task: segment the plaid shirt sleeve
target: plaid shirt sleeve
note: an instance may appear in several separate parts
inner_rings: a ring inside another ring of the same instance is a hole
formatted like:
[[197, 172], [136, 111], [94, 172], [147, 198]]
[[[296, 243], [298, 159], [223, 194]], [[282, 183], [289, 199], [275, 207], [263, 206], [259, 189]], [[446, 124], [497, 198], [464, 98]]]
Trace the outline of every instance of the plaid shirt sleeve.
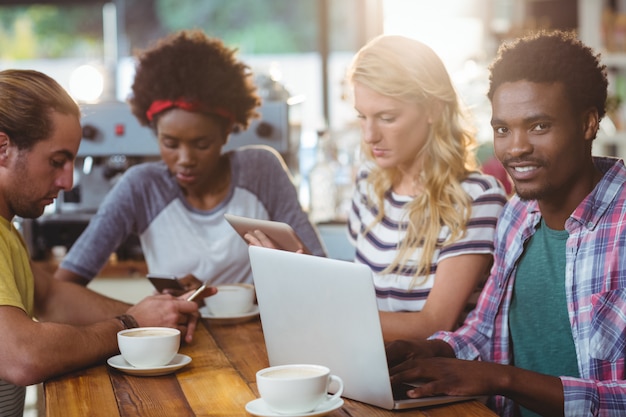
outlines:
[[583, 409], [588, 415], [611, 416], [624, 416], [626, 411], [625, 357], [626, 353], [626, 191], [624, 187], [626, 176], [623, 162], [613, 163], [595, 190], [574, 212], [565, 225], [571, 233], [567, 243], [566, 291], [581, 378], [561, 377], [565, 398], [565, 415], [579, 415]]

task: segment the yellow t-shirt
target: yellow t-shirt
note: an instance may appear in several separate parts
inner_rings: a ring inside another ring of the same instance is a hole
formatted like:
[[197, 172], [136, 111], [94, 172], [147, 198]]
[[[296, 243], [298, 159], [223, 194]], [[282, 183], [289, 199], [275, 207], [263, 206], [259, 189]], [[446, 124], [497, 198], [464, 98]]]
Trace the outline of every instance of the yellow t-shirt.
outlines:
[[0, 216], [0, 305], [14, 306], [20, 308], [26, 312], [30, 317], [34, 317], [34, 279], [29, 260], [27, 248], [22, 236], [15, 228], [11, 222]]

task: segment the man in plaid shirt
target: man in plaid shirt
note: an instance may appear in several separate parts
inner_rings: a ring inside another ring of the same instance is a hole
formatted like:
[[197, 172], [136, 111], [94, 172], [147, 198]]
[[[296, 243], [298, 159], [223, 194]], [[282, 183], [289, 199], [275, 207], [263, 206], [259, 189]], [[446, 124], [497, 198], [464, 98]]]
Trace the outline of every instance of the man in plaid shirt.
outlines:
[[494, 267], [476, 308], [458, 331], [437, 333], [427, 340], [398, 341], [387, 346], [393, 384], [419, 379], [424, 382], [420, 387], [406, 390], [410, 398], [437, 394], [458, 395], [488, 395], [490, 407], [502, 416], [617, 416], [626, 414], [625, 351], [626, 347], [626, 193], [623, 186], [626, 179], [626, 168], [620, 159], [592, 157], [591, 149], [605, 111], [608, 84], [606, 69], [595, 53], [572, 34], [558, 31], [538, 33], [501, 46], [498, 56], [490, 68], [490, 87], [488, 96], [491, 101], [495, 152], [514, 182], [516, 194], [506, 206], [499, 220], [495, 241]]

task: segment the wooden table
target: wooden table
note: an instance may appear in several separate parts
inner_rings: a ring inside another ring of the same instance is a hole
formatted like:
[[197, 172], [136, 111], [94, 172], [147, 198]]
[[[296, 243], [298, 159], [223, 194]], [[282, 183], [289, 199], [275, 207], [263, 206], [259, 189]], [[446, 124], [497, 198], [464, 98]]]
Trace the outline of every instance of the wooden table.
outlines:
[[[55, 378], [44, 383], [45, 415], [49, 417], [97, 416], [112, 417], [162, 416], [166, 417], [207, 416], [250, 416], [245, 410], [245, 404], [258, 397], [254, 373], [269, 365], [260, 322], [258, 318], [248, 322], [236, 324], [219, 324], [206, 322], [198, 327], [193, 344], [182, 346], [180, 352], [191, 357], [193, 362], [172, 375], [153, 377], [130, 376], [103, 364]], [[480, 402], [472, 401], [412, 410], [392, 412], [355, 401], [345, 399], [343, 407], [331, 413], [331, 417], [390, 416], [399, 415], [403, 417], [424, 416], [466, 417], [497, 416]]]

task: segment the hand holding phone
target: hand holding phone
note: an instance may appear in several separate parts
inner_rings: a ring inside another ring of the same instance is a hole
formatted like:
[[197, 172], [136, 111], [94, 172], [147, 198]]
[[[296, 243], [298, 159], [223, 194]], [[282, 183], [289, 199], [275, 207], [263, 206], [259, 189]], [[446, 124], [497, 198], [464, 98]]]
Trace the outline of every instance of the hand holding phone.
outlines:
[[149, 273], [147, 277], [158, 292], [161, 293], [165, 292], [174, 294], [183, 292], [185, 289], [176, 276], [172, 275], [162, 274], [157, 274]]

